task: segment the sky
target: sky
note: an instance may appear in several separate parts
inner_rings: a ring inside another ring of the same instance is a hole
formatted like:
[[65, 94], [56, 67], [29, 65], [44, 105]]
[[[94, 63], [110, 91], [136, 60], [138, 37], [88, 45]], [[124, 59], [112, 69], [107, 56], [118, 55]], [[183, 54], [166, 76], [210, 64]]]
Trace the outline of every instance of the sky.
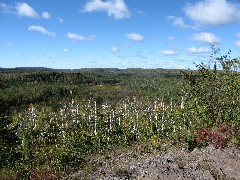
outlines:
[[240, 0], [234, 0], [124, 0], [27, 0], [23, 1], [5, 0], [0, 0], [0, 67], [6, 68], [23, 67], [44, 67], [60, 69], [103, 68], [143, 68], [192, 69], [196, 68], [194, 63], [208, 62], [212, 53], [212, 46], [221, 49], [221, 53], [224, 54], [231, 50], [231, 58], [238, 58], [240, 55]]

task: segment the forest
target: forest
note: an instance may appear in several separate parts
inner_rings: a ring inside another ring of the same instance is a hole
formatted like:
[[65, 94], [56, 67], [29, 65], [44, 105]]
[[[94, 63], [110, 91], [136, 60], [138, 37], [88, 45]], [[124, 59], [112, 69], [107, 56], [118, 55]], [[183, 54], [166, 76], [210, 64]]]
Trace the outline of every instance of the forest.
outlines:
[[230, 59], [230, 52], [225, 55], [220, 55], [216, 49], [209, 64], [196, 64], [196, 70], [160, 69], [143, 69], [139, 68], [131, 69], [103, 68], [65, 70], [61, 69], [37, 68], [0, 68], [0, 179], [33, 179], [37, 176], [40, 180], [41, 174], [57, 179], [82, 168], [86, 161], [87, 157], [96, 154], [106, 153], [123, 146], [127, 147], [136, 144], [147, 144], [152, 148], [159, 148], [163, 139], [176, 146], [184, 146], [190, 151], [195, 148], [212, 144], [217, 148], [223, 148], [227, 146], [240, 146], [240, 140], [240, 85], [240, 59]]

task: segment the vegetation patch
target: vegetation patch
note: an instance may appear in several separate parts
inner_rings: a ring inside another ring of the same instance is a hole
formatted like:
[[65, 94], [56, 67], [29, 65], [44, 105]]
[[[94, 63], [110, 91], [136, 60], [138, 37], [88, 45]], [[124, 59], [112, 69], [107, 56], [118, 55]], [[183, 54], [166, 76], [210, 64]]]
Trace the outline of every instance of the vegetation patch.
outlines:
[[[143, 144], [142, 153], [149, 153], [154, 149], [161, 149], [164, 145], [163, 141], [166, 140], [171, 143], [192, 150], [196, 147], [201, 147], [212, 144], [217, 148], [222, 148], [231, 145], [239, 145], [240, 95], [239, 82], [240, 78], [239, 69], [240, 64], [239, 59], [230, 59], [230, 53], [223, 56], [219, 55], [219, 50], [214, 49], [210, 64], [199, 64], [196, 71], [181, 71], [183, 79], [179, 79], [179, 71], [156, 69], [158, 70], [143, 70], [139, 69], [123, 70], [109, 69], [95, 70], [84, 70], [79, 72], [11, 71], [2, 70], [0, 74], [1, 89], [0, 94], [1, 103], [0, 130], [0, 166], [2, 174], [9, 171], [11, 175], [21, 178], [56, 178], [83, 168], [86, 164], [86, 160], [90, 155], [105, 153], [123, 147]], [[117, 169], [116, 174], [128, 177], [132, 174], [124, 169]]]

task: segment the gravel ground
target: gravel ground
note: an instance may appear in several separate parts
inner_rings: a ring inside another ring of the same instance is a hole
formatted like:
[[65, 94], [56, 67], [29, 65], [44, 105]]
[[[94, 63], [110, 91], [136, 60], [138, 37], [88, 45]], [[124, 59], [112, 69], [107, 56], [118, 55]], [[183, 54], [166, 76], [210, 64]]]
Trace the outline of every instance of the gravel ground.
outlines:
[[83, 175], [81, 171], [73, 174], [65, 179], [88, 179], [93, 180], [97, 179], [108, 180], [132, 179], [151, 180], [160, 179], [164, 180], [168, 179], [179, 180], [185, 179], [200, 180], [206, 179], [207, 180], [234, 180], [232, 179], [240, 180], [240, 149], [235, 147], [230, 147], [222, 149], [217, 149], [212, 146], [209, 146], [201, 149], [195, 149], [190, 152], [186, 150], [176, 150], [164, 152], [160, 152], [157, 154], [152, 155], [148, 154], [144, 154], [122, 153], [105, 160], [91, 173]]

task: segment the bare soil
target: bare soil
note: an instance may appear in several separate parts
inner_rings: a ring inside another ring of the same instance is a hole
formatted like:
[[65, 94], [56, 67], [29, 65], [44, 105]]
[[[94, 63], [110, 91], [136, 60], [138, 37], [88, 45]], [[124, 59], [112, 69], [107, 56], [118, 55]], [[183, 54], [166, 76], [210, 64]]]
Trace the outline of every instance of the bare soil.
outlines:
[[97, 179], [108, 180], [132, 179], [141, 180], [153, 180], [157, 179], [166, 180], [215, 180], [213, 179], [222, 180], [240, 180], [240, 149], [236, 147], [229, 147], [222, 149], [217, 149], [210, 145], [210, 146], [199, 149], [195, 149], [190, 152], [186, 150], [179, 150], [175, 149], [146, 153], [140, 148], [126, 152], [107, 156], [103, 159], [94, 160], [96, 162], [89, 161], [90, 164], [95, 164], [94, 168], [90, 165], [92, 171], [88, 173], [80, 171], [69, 176], [65, 179], [88, 179], [93, 180]]

